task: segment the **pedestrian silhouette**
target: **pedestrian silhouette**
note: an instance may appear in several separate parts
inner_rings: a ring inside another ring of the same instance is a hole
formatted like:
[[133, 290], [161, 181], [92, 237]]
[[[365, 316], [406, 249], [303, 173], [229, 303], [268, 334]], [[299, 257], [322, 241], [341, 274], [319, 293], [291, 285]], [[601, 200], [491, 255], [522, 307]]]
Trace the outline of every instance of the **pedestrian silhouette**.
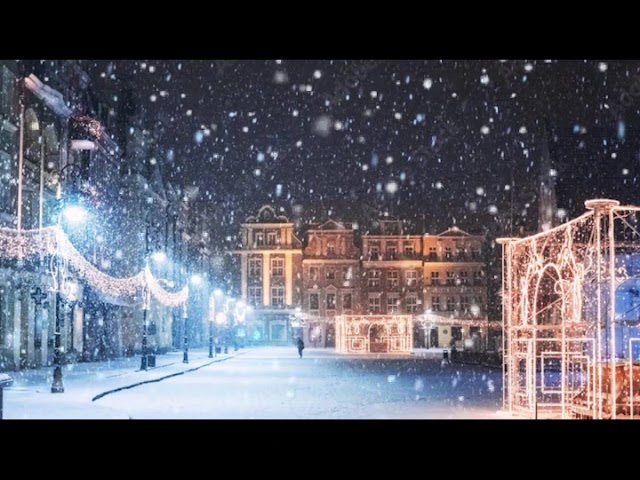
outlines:
[[300, 358], [302, 358], [302, 354], [303, 350], [305, 347], [302, 338], [298, 337], [297, 342], [297, 347]]

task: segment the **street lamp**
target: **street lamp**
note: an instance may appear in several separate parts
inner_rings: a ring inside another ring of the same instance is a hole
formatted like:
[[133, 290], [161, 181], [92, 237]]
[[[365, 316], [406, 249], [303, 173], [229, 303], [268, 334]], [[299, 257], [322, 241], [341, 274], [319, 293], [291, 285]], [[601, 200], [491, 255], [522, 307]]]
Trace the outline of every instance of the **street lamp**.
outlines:
[[[148, 333], [147, 312], [150, 307], [150, 292], [147, 283], [148, 281], [145, 275], [145, 282], [143, 294], [143, 324], [141, 346], [141, 363], [140, 370], [145, 372], [148, 368], [147, 336]], [[149, 219], [147, 213], [147, 220], [145, 223], [145, 273], [149, 274]]]
[[[187, 364], [189, 363], [188, 352], [188, 322], [187, 305], [186, 301], [183, 308], [184, 328], [184, 342], [183, 363]], [[199, 274], [193, 274], [190, 279], [191, 284], [196, 285], [201, 285], [203, 280]]]
[[[226, 323], [227, 323], [227, 314], [222, 311], [216, 314], [216, 322], [219, 326], [220, 330], [224, 332], [224, 328]], [[226, 343], [225, 346], [225, 353], [227, 353], [226, 347]]]
[[[218, 317], [216, 315], [216, 301], [221, 302], [224, 296], [223, 292], [219, 288], [211, 293], [209, 301], [209, 358], [215, 358], [214, 345], [214, 321], [216, 321]], [[218, 315], [220, 315], [221, 311]]]
[[167, 259], [165, 252], [161, 251], [157, 251], [152, 254], [152, 258], [154, 262], [159, 263], [164, 263]]
[[[64, 389], [61, 364], [62, 362], [62, 348], [61, 337], [62, 313], [63, 271], [63, 261], [59, 243], [57, 247], [55, 267], [56, 279], [55, 321], [54, 340], [54, 348], [53, 363], [54, 367], [53, 378], [51, 393], [64, 393]], [[86, 211], [80, 205], [71, 205], [60, 209], [57, 216], [57, 225], [62, 232], [62, 218], [68, 219], [73, 223], [80, 223], [87, 219], [88, 215]]]

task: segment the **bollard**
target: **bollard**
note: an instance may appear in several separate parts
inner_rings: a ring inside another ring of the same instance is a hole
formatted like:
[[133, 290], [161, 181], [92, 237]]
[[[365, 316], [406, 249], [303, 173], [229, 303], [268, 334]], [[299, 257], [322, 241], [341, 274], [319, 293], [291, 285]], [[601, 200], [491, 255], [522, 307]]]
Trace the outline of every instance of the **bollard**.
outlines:
[[12, 378], [10, 377], [6, 374], [1, 374], [0, 372], [0, 420], [4, 419], [3, 418], [3, 391], [4, 387], [10, 386], [13, 382]]

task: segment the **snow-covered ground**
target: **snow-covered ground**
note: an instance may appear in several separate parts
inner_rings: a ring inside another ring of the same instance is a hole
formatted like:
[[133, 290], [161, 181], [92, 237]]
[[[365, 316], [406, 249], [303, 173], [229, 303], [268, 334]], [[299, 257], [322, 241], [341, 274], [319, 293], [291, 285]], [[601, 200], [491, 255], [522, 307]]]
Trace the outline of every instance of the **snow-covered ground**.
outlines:
[[[190, 365], [183, 365], [181, 352], [157, 356], [159, 368], [139, 372], [139, 357], [110, 362], [81, 364], [66, 368], [64, 374], [65, 394], [50, 394], [52, 368], [11, 374], [17, 379], [13, 386], [5, 390], [5, 418], [45, 418], [224, 419], [232, 418], [255, 419], [324, 419], [489, 418], [506, 418], [499, 412], [501, 404], [501, 371], [485, 367], [449, 364], [441, 361], [441, 352], [419, 352], [415, 355], [394, 356], [382, 355], [375, 357], [337, 355], [333, 349], [305, 349], [303, 358], [299, 359], [295, 347], [264, 347], [245, 349], [220, 356], [212, 364], [205, 350], [190, 351]], [[93, 401], [101, 393], [146, 381], [167, 378], [111, 393]], [[168, 376], [191, 369], [183, 375]]]

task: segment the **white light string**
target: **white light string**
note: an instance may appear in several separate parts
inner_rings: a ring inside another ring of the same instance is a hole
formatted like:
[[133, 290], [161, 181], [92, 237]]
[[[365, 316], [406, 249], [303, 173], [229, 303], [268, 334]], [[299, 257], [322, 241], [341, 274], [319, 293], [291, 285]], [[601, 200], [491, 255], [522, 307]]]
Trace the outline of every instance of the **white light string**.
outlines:
[[[119, 278], [111, 276], [101, 271], [88, 261], [84, 257], [73, 245], [63, 230], [58, 226], [51, 226], [40, 229], [26, 230], [19, 232], [15, 229], [0, 227], [0, 258], [23, 259], [40, 256], [53, 256], [58, 254], [71, 265], [78, 276], [94, 289], [108, 296], [121, 299], [136, 297], [139, 291], [143, 289], [146, 282], [151, 294], [160, 303], [169, 307], [175, 307], [186, 302], [188, 295], [188, 285], [177, 292], [170, 292], [164, 289], [148, 267], [132, 277]], [[55, 275], [55, 271], [51, 268], [51, 273]]]

